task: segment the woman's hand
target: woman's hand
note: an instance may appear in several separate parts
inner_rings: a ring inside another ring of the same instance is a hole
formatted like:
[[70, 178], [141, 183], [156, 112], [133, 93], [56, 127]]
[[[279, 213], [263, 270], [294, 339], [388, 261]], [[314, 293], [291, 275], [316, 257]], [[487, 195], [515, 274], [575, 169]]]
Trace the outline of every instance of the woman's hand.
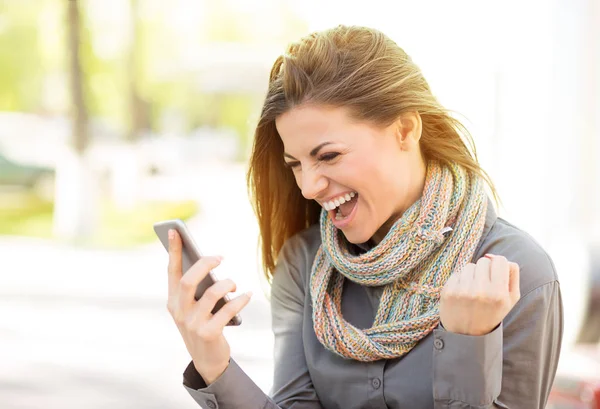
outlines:
[[168, 296], [167, 309], [172, 316], [179, 330], [196, 369], [208, 385], [216, 380], [225, 370], [229, 364], [230, 354], [230, 348], [223, 334], [223, 329], [231, 319], [247, 305], [250, 299], [251, 293], [242, 294], [229, 302], [215, 314], [211, 313], [217, 301], [222, 297], [236, 289], [235, 283], [228, 279], [217, 282], [207, 289], [198, 302], [194, 298], [197, 286], [210, 271], [219, 265], [222, 260], [218, 257], [203, 257], [196, 263], [182, 276], [182, 259], [181, 255], [182, 245], [179, 235], [176, 231], [170, 230], [169, 235]]
[[443, 326], [447, 331], [468, 335], [482, 335], [490, 333], [497, 327], [520, 298], [519, 279], [519, 267], [516, 263], [508, 262], [505, 257], [488, 254], [484, 257], [479, 259], [477, 264], [469, 263], [458, 273], [453, 274], [448, 280], [441, 293], [440, 308], [440, 319]]

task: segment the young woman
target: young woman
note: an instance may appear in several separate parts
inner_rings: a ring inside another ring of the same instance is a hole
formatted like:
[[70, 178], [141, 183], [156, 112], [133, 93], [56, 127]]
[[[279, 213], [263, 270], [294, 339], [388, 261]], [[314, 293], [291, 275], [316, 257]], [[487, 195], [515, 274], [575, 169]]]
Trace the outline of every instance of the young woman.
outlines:
[[195, 286], [220, 259], [206, 256], [182, 278], [180, 239], [173, 233], [170, 243], [169, 282], [169, 309], [193, 359], [184, 374], [184, 385], [201, 407], [210, 409], [457, 408], [544, 408], [558, 363], [563, 323], [559, 284], [551, 258], [529, 235], [497, 216], [486, 189], [496, 198], [494, 187], [463, 140], [472, 141], [463, 127], [436, 100], [418, 67], [402, 49], [378, 30], [342, 26], [307, 36], [293, 45], [274, 64], [261, 118], [257, 126], [248, 179], [260, 227], [265, 268], [271, 283], [272, 323], [275, 339], [275, 373], [271, 396], [265, 395], [230, 357], [230, 350], [221, 330], [249, 301], [249, 294], [241, 295], [215, 314], [210, 314], [217, 299], [236, 288], [231, 280], [218, 281], [197, 303], [194, 299]]

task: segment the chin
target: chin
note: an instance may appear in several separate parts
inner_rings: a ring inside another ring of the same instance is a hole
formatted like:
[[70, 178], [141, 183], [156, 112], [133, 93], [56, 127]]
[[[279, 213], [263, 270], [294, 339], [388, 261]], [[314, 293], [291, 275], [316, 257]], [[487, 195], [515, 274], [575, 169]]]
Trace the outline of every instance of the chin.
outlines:
[[359, 230], [349, 229], [341, 229], [347, 241], [353, 244], [360, 244], [365, 243], [370, 240], [373, 234], [364, 229]]

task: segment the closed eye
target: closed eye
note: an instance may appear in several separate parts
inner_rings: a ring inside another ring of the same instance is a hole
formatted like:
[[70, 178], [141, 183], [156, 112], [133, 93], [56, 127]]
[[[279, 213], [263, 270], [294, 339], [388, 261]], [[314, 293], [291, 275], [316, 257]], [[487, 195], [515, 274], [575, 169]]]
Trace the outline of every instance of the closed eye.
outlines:
[[[317, 158], [321, 161], [328, 162], [333, 160], [341, 154], [336, 152], [332, 152], [330, 153], [326, 153]], [[294, 169], [300, 166], [300, 162], [298, 161], [284, 161], [284, 164], [287, 168]]]
[[300, 164], [300, 162], [298, 161], [284, 161], [284, 166], [290, 169], [293, 169], [299, 166]]
[[332, 153], [327, 153], [320, 156], [319, 159], [320, 160], [327, 162], [331, 161], [336, 158], [341, 154], [336, 152], [330, 152]]

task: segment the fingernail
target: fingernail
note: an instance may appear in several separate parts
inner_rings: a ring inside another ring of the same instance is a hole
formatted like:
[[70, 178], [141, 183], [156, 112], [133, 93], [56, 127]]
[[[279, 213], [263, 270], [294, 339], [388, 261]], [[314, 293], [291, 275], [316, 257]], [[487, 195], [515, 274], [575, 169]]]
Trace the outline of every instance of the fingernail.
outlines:
[[247, 293], [246, 291], [246, 295], [250, 298], [251, 298], [253, 294], [252, 291], [248, 291]]
[[220, 256], [216, 256], [216, 257], [220, 263], [224, 258], [225, 257], [218, 255]]
[[169, 241], [170, 239], [171, 241], [174, 237], [175, 231], [173, 229], [169, 229], [168, 234]]
[[485, 254], [485, 257], [490, 258], [492, 258], [496, 255], [491, 254], [487, 253], [489, 254]]

